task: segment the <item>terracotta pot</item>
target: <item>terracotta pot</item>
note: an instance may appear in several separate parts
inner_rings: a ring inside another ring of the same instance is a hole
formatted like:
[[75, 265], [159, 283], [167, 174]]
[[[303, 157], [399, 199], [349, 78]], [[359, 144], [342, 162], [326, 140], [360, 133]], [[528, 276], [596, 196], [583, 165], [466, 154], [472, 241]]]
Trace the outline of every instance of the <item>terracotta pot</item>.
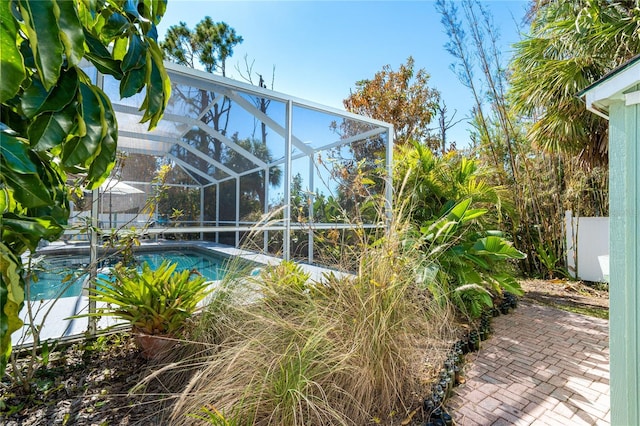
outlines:
[[169, 336], [152, 335], [141, 333], [135, 333], [135, 342], [142, 351], [143, 358], [151, 360], [159, 358], [162, 354], [166, 353], [174, 347], [178, 343], [175, 339]]

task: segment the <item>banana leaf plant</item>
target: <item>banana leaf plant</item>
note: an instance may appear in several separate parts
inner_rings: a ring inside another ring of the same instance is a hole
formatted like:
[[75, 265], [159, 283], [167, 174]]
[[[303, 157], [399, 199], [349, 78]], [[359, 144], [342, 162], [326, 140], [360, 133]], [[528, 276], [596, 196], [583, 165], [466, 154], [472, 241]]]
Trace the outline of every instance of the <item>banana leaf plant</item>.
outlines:
[[[421, 227], [420, 231], [423, 247], [435, 261], [436, 278], [439, 285], [427, 284], [434, 295], [452, 301], [463, 313], [475, 318], [480, 315], [484, 307], [492, 307], [494, 297], [500, 296], [504, 290], [517, 295], [522, 295], [522, 290], [506, 265], [509, 260], [525, 258], [525, 254], [515, 249], [501, 231], [484, 230], [477, 225], [477, 220], [488, 212], [484, 208], [472, 208], [473, 198], [468, 198], [456, 203], [448, 203], [441, 217]], [[424, 276], [434, 276], [433, 272]]]
[[[129, 97], [145, 90], [141, 109], [144, 113], [142, 119], [152, 130], [162, 116], [170, 95], [170, 83], [163, 65], [162, 53], [157, 44], [157, 26], [166, 9], [166, 0], [120, 0], [98, 1], [74, 0], [0, 0], [0, 170], [0, 376], [4, 373], [11, 350], [11, 334], [23, 326], [19, 313], [25, 302], [25, 274], [21, 256], [28, 250], [34, 253], [41, 239], [54, 241], [61, 235], [69, 217], [69, 197], [74, 190], [97, 188], [110, 174], [116, 158], [118, 128], [111, 102], [85, 71], [88, 65], [119, 81], [120, 97]], [[67, 187], [68, 173], [80, 177], [77, 188]]]

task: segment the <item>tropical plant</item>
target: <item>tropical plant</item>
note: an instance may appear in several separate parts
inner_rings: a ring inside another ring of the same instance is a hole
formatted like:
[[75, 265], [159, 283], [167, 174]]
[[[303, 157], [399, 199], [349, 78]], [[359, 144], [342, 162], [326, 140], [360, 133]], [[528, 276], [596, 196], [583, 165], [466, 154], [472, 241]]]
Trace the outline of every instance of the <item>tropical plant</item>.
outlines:
[[446, 209], [451, 207], [451, 203], [467, 198], [472, 198], [476, 206], [493, 209], [491, 214], [482, 218], [486, 223], [495, 226], [506, 217], [515, 215], [513, 201], [504, 187], [492, 183], [493, 171], [476, 160], [454, 151], [440, 157], [435, 156], [429, 148], [414, 141], [413, 143], [399, 149], [396, 156], [399, 160], [394, 164], [394, 188], [399, 199], [406, 200], [401, 212], [411, 219], [412, 223], [419, 224], [439, 218]]
[[[580, 121], [585, 111], [575, 95], [579, 90], [578, 79], [587, 84], [570, 60], [583, 49], [582, 40], [559, 32], [540, 33], [545, 40], [532, 42], [533, 33], [520, 43], [515, 61], [511, 62], [512, 77], [499, 49], [499, 34], [488, 8], [478, 0], [437, 0], [436, 6], [449, 37], [446, 47], [455, 61], [452, 66], [461, 82], [467, 87], [475, 100], [473, 112], [472, 155], [478, 164], [490, 166], [494, 173], [487, 181], [499, 185], [512, 195], [516, 215], [510, 215], [497, 227], [508, 233], [519, 250], [528, 255], [518, 263], [522, 274], [536, 276], [548, 274], [547, 267], [537, 253], [537, 248], [544, 245], [559, 262], [565, 260], [563, 224], [565, 210], [582, 211], [590, 210], [597, 215], [606, 215], [606, 178], [599, 167], [593, 167], [584, 161], [588, 157], [604, 159], [604, 151], [594, 154], [601, 147], [606, 136], [593, 114], [587, 117], [588, 125]], [[553, 17], [544, 10], [562, 9], [571, 10], [583, 2], [533, 1], [542, 19]], [[571, 134], [575, 131], [586, 132], [593, 140], [580, 156], [571, 157], [583, 149], [585, 140]], [[543, 47], [560, 46], [565, 42], [576, 43], [576, 50], [570, 48], [563, 53]], [[595, 50], [582, 64], [598, 63], [603, 53]], [[523, 49], [530, 43], [541, 50]], [[531, 75], [540, 76], [542, 80], [531, 79]], [[566, 30], [574, 27], [565, 22]], [[567, 68], [562, 64], [568, 59]], [[552, 120], [537, 120], [546, 117]]]
[[568, 269], [561, 266], [561, 260], [554, 254], [553, 248], [549, 248], [544, 246], [539, 246], [537, 249], [537, 254], [539, 262], [544, 266], [548, 275], [544, 278], [553, 279], [558, 277], [561, 278], [571, 278]]
[[[485, 308], [493, 306], [493, 299], [501, 295], [505, 291], [518, 295], [523, 295], [519, 284], [515, 279], [512, 272], [504, 265], [505, 261], [525, 258], [524, 254], [513, 247], [500, 231], [484, 230], [476, 226], [476, 220], [488, 213], [486, 209], [471, 208], [473, 199], [468, 198], [454, 204], [437, 220], [425, 223], [420, 230], [425, 250], [436, 253], [437, 277], [441, 285], [431, 292], [437, 297], [450, 299], [464, 314], [477, 319]], [[427, 283], [428, 287], [432, 287], [434, 283]]]
[[[403, 160], [397, 163], [394, 172], [394, 180], [399, 199], [406, 200], [400, 211], [414, 227], [415, 235], [424, 251], [431, 254], [434, 262], [425, 273], [425, 277], [437, 276], [439, 284], [431, 291], [440, 301], [453, 301], [463, 313], [473, 317], [479, 316], [483, 306], [492, 306], [492, 298], [501, 295], [503, 290], [519, 294], [519, 285], [505, 264], [509, 259], [523, 259], [525, 255], [513, 247], [502, 232], [496, 230], [505, 215], [513, 213], [513, 206], [503, 188], [488, 183], [489, 173], [474, 160], [460, 156], [453, 152], [441, 157], [436, 157], [424, 146], [414, 142], [413, 147], [407, 146], [399, 150]], [[427, 281], [426, 286], [434, 286], [433, 282]]]
[[274, 294], [281, 296], [283, 292], [287, 292], [292, 291], [296, 293], [302, 293], [311, 288], [309, 282], [310, 274], [303, 271], [299, 265], [292, 261], [282, 261], [277, 265], [263, 269], [258, 279], [261, 281], [261, 285], [267, 297]]
[[0, 2], [0, 80], [1, 121], [0, 130], [0, 205], [2, 242], [0, 248], [0, 373], [4, 372], [11, 347], [11, 334], [23, 325], [18, 315], [24, 303], [24, 272], [20, 256], [27, 250], [34, 251], [41, 239], [54, 240], [60, 236], [69, 215], [67, 173], [84, 176], [83, 181], [88, 189], [97, 188], [109, 174], [115, 159], [117, 140], [117, 125], [110, 101], [83, 69], [87, 64], [120, 81], [120, 95], [127, 98], [146, 89], [143, 104], [143, 119], [152, 129], [158, 123], [168, 102], [170, 83], [164, 70], [161, 53], [156, 43], [156, 26], [166, 10], [166, 0], [111, 1], [107, 2], [25, 0]]
[[597, 164], [607, 163], [607, 125], [605, 120], [589, 113], [576, 95], [591, 83], [640, 52], [640, 18], [637, 1], [584, 0], [567, 2], [559, 0], [539, 0], [532, 2], [530, 31], [522, 41], [517, 44], [512, 64], [511, 93], [513, 105], [518, 113], [535, 119], [529, 131], [529, 136], [536, 145], [548, 150], [580, 155], [582, 159]]
[[97, 303], [96, 312], [86, 315], [100, 317], [107, 316], [119, 318], [131, 324], [134, 333], [158, 336], [178, 337], [186, 322], [198, 309], [198, 304], [208, 295], [210, 285], [206, 278], [196, 272], [188, 270], [176, 272], [177, 264], [165, 260], [155, 270], [146, 262], [141, 265], [141, 271], [118, 264], [112, 270], [113, 278], [97, 278], [95, 289], [90, 289], [89, 298]]

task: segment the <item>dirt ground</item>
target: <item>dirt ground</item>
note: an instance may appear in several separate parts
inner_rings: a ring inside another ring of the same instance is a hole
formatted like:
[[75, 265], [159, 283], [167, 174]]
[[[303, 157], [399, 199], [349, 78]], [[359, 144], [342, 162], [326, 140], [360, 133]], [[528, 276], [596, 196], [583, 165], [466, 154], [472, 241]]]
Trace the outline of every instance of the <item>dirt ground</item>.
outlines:
[[[132, 388], [152, 371], [149, 362], [142, 358], [129, 335], [119, 334], [104, 338], [90, 344], [76, 344], [51, 353], [46, 368], [40, 368], [35, 375], [31, 391], [27, 392], [17, 386], [12, 386], [6, 376], [0, 385], [0, 424], [11, 426], [42, 425], [156, 425], [170, 424], [165, 415], [163, 400], [170, 401], [170, 392], [158, 386], [146, 387], [143, 394], [131, 393]], [[520, 282], [526, 293], [524, 299], [582, 313], [608, 314], [608, 291], [580, 282], [553, 280], [528, 280]]]
[[525, 292], [523, 299], [575, 312], [598, 317], [608, 319], [609, 299], [608, 287], [604, 284], [596, 283], [587, 283], [580, 281], [556, 280], [524, 280], [520, 282], [522, 288]]

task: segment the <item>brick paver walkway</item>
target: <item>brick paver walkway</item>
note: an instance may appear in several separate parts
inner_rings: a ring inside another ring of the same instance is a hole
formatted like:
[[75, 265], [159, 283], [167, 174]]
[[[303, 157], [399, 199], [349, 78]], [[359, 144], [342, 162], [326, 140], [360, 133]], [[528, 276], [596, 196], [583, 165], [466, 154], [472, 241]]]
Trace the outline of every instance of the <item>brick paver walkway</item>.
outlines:
[[467, 363], [465, 367], [466, 383], [456, 388], [456, 394], [448, 402], [457, 425], [610, 425], [608, 321], [567, 312], [544, 306], [522, 303], [513, 313], [493, 319], [494, 335], [483, 343], [479, 352], [467, 355]]

